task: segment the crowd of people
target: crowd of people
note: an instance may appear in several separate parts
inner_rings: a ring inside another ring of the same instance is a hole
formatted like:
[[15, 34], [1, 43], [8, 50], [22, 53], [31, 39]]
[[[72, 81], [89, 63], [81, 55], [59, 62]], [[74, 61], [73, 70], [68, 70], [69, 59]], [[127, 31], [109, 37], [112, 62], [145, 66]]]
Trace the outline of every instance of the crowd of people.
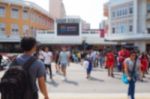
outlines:
[[[95, 68], [104, 68], [108, 70], [108, 76], [113, 77], [115, 77], [114, 73], [114, 69], [118, 71], [119, 72], [123, 72], [124, 74], [125, 66], [125, 60], [130, 57], [131, 53], [133, 50], [129, 50], [123, 46], [121, 50], [117, 51], [110, 48], [103, 50], [99, 51], [97, 50], [93, 50], [92, 48], [85, 51], [75, 50], [73, 49], [71, 50], [66, 47], [63, 47], [59, 50], [57, 50], [53, 51], [49, 49], [51, 48], [45, 47], [38, 49], [38, 58], [44, 62], [47, 72], [48, 74], [48, 71], [50, 75], [50, 79], [53, 79], [52, 74], [52, 70], [51, 66], [52, 62], [55, 62], [55, 66], [57, 74], [58, 73], [63, 73], [64, 77], [64, 79], [68, 79], [66, 77], [66, 70], [67, 64], [68, 66], [70, 62], [78, 63], [76, 64], [81, 63], [85, 68], [86, 66], [87, 74], [87, 78], [90, 78], [90, 75], [94, 67]], [[138, 70], [138, 79], [141, 81], [143, 81], [143, 79], [148, 72], [150, 65], [150, 58], [149, 54], [142, 52], [144, 53], [139, 53], [139, 51], [135, 50], [136, 55], [137, 65], [139, 69]]]
[[31, 67], [30, 72], [34, 88], [33, 88], [36, 93], [34, 93], [35, 98], [33, 99], [37, 99], [38, 95], [38, 92], [36, 83], [36, 79], [38, 79], [39, 86], [41, 91], [45, 97], [45, 99], [49, 99], [47, 91], [45, 82], [49, 76], [49, 79], [54, 80], [53, 78], [53, 74], [52, 63], [55, 62], [56, 73], [61, 74], [62, 74], [62, 78], [63, 80], [67, 80], [67, 66], [69, 66], [71, 61], [72, 62], [79, 64], [81, 63], [82, 66], [85, 67], [86, 71], [86, 78], [89, 79], [91, 78], [91, 75], [93, 68], [100, 68], [107, 69], [108, 71], [108, 76], [113, 78], [115, 77], [114, 72], [114, 68], [118, 70], [118, 72], [121, 72], [126, 74], [128, 78], [129, 82], [129, 86], [128, 95], [132, 98], [130, 99], [134, 99], [135, 86], [135, 82], [138, 80], [142, 81], [145, 76], [145, 74], [148, 74], [150, 66], [150, 55], [147, 53], [140, 53], [139, 51], [135, 50], [128, 50], [127, 48], [123, 47], [121, 50], [117, 51], [111, 48], [110, 47], [100, 51], [99, 50], [95, 50], [92, 48], [84, 50], [77, 50], [68, 48], [64, 46], [62, 47], [58, 50], [53, 50], [53, 51], [48, 47], [47, 46], [40, 48], [37, 50], [36, 40], [33, 38], [23, 38], [21, 42], [21, 48], [23, 49], [24, 53], [16, 58], [18, 64], [22, 65], [31, 58], [33, 54], [38, 60], [33, 64], [32, 65], [32, 69]]

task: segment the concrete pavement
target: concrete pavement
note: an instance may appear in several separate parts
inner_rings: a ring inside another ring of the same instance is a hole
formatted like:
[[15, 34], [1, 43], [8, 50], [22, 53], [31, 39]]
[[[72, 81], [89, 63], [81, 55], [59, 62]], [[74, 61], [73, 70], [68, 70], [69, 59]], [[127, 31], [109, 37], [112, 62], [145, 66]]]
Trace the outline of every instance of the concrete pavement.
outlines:
[[[49, 79], [48, 80], [46, 83], [47, 83], [48, 92], [49, 92], [50, 99], [127, 99], [127, 94], [126, 96], [128, 86], [122, 83], [120, 79], [121, 77], [121, 73], [115, 72], [115, 78], [111, 78], [107, 76], [107, 71], [104, 69], [97, 68], [93, 70], [91, 79], [86, 79], [86, 72], [84, 68], [79, 64], [70, 64], [69, 68], [68, 66], [67, 68], [68, 74], [67, 72], [68, 77], [67, 75], [68, 80], [67, 81], [63, 81], [62, 79], [62, 75], [55, 73], [55, 68], [54, 64], [52, 65], [53, 71], [54, 82]], [[150, 99], [150, 87], [149, 89], [150, 81], [150, 75], [146, 75], [145, 81], [144, 83], [138, 82], [136, 85], [136, 99]], [[4, 72], [3, 70], [1, 73], [0, 71], [0, 78], [1, 78]], [[43, 99], [42, 95], [40, 95], [40, 99]]]
[[[75, 93], [51, 93], [50, 95], [49, 93], [50, 99], [127, 99], [129, 98], [125, 95], [127, 94], [115, 94], [117, 93], [111, 94], [113, 93], [109, 94], [103, 94], [99, 93], [99, 94], [92, 93], [88, 94], [78, 93], [79, 94]], [[136, 98], [134, 99], [150, 99], [150, 94], [149, 93], [139, 94], [141, 93], [137, 94], [136, 93]], [[41, 96], [43, 95], [40, 95], [40, 99], [45, 99]]]

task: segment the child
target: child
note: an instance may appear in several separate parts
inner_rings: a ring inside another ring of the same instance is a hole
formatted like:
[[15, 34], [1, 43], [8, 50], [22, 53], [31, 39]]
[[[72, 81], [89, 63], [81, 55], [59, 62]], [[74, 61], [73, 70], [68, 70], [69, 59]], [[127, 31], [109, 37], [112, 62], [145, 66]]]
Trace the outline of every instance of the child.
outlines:
[[86, 68], [87, 76], [86, 78], [89, 79], [91, 74], [92, 68], [92, 63], [89, 57], [87, 56], [88, 57], [84, 59], [83, 66]]

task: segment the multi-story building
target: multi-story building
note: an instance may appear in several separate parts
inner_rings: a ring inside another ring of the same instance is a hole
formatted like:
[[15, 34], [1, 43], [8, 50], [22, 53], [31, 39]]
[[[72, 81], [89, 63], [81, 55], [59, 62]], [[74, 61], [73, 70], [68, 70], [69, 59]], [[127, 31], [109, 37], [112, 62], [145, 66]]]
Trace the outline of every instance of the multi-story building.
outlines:
[[55, 19], [59, 19], [65, 17], [66, 16], [66, 12], [65, 7], [63, 1], [64, 0], [49, 0], [49, 12], [51, 16]]
[[150, 0], [110, 0], [109, 3], [105, 4], [106, 5], [104, 6], [109, 8], [104, 11], [106, 14], [104, 15], [108, 16], [109, 24], [109, 30], [106, 40], [113, 41], [115, 41], [121, 44], [121, 43], [132, 44], [138, 47], [141, 52], [146, 51], [150, 51], [149, 45], [150, 45], [150, 8]]
[[18, 43], [19, 43], [21, 37], [26, 36], [35, 36], [36, 30], [54, 30], [54, 21], [49, 14], [49, 13], [39, 6], [31, 2], [27, 2], [22, 0], [1, 0], [0, 3], [0, 49], [1, 51], [6, 50], [10, 50], [15, 48], [13, 47], [18, 47]]

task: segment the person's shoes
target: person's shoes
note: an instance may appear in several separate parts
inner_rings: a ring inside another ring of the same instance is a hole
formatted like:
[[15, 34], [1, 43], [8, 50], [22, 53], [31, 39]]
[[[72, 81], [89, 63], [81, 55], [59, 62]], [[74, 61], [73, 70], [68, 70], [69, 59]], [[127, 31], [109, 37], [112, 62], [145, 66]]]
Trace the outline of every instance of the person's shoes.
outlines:
[[62, 77], [63, 82], [64, 81], [67, 81], [67, 77]]

